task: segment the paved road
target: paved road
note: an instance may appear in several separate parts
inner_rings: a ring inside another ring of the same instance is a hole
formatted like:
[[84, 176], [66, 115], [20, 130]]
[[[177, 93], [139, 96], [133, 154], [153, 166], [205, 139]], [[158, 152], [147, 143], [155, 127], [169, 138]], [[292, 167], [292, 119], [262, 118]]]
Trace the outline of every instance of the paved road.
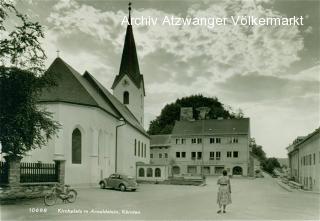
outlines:
[[[299, 220], [308, 219], [319, 220], [319, 194], [315, 194], [299, 192], [288, 192], [280, 187], [274, 179], [267, 177], [258, 179], [234, 178], [231, 180], [232, 184], [232, 198], [233, 204], [229, 207], [226, 214], [217, 214], [216, 196], [217, 192], [216, 178], [207, 178], [207, 185], [202, 187], [190, 186], [159, 185], [142, 184], [139, 191], [123, 193], [119, 191], [109, 190], [101, 190], [97, 188], [79, 189], [79, 196], [76, 202], [72, 204], [64, 204], [61, 202], [55, 206], [47, 207], [47, 213], [34, 213], [30, 212], [30, 208], [45, 208], [41, 199], [25, 201], [21, 201], [11, 205], [1, 205], [1, 220], [62, 220], [131, 219], [157, 220], [161, 219], [180, 220], [229, 219], [259, 220], [274, 219]], [[76, 210], [83, 213], [77, 214], [63, 213], [62, 209], [71, 211]], [[138, 213], [140, 214], [123, 214], [123, 212]], [[102, 211], [109, 213], [101, 214]], [[120, 214], [109, 214], [116, 212]]]

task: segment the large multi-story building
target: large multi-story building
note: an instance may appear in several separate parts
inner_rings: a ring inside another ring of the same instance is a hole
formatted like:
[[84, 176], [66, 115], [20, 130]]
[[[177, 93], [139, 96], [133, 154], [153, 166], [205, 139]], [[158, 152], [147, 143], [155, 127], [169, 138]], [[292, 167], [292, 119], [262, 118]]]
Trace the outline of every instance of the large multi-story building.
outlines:
[[312, 133], [306, 136], [302, 137], [297, 137], [291, 145], [287, 147], [289, 160], [289, 165], [290, 175], [292, 179], [297, 182], [301, 183], [304, 189], [307, 189], [320, 192], [320, 127]]
[[252, 174], [249, 170], [249, 158], [250, 125], [248, 117], [240, 119], [222, 119], [184, 120], [176, 121], [171, 135], [155, 135], [151, 136], [150, 151], [150, 159], [152, 163], [161, 164], [166, 164], [171, 166], [172, 175], [179, 174], [217, 175], [220, 175], [225, 168], [231, 175], [245, 175]]

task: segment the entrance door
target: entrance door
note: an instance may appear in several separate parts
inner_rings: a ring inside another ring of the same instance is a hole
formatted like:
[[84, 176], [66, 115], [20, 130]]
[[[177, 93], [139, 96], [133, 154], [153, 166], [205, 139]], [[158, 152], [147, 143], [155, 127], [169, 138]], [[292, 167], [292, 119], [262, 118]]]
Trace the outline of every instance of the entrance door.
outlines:
[[233, 175], [242, 175], [242, 168], [239, 166], [235, 166], [237, 167], [234, 167], [232, 173], [233, 171]]

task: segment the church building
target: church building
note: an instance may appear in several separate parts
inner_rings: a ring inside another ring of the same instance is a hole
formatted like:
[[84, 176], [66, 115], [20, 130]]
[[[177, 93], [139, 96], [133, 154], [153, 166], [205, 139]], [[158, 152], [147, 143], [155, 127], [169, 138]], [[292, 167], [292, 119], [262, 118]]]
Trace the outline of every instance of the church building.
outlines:
[[[63, 60], [57, 57], [46, 72], [56, 79], [56, 86], [44, 90], [39, 101], [39, 107], [44, 108], [53, 114], [53, 119], [59, 122], [61, 127], [56, 136], [48, 142], [47, 146], [32, 151], [21, 161], [30, 162], [36, 162], [51, 163], [55, 160], [65, 160], [65, 183], [79, 185], [98, 184], [99, 180], [117, 172], [136, 177], [136, 163], [149, 163], [150, 150], [149, 152], [150, 139], [143, 127], [144, 119], [144, 102], [145, 92], [143, 76], [140, 72], [133, 32], [131, 23], [128, 23], [126, 32], [119, 74], [115, 78], [112, 86], [113, 94], [98, 81], [87, 71], [81, 75]], [[129, 6], [129, 19], [131, 9]]]

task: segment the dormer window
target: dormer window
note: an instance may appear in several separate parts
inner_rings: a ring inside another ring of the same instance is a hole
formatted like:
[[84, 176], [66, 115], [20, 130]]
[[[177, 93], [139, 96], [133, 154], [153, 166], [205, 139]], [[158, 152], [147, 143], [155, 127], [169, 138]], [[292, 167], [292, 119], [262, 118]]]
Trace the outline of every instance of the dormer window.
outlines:
[[129, 92], [127, 91], [126, 90], [123, 94], [123, 103], [125, 104], [129, 104]]

